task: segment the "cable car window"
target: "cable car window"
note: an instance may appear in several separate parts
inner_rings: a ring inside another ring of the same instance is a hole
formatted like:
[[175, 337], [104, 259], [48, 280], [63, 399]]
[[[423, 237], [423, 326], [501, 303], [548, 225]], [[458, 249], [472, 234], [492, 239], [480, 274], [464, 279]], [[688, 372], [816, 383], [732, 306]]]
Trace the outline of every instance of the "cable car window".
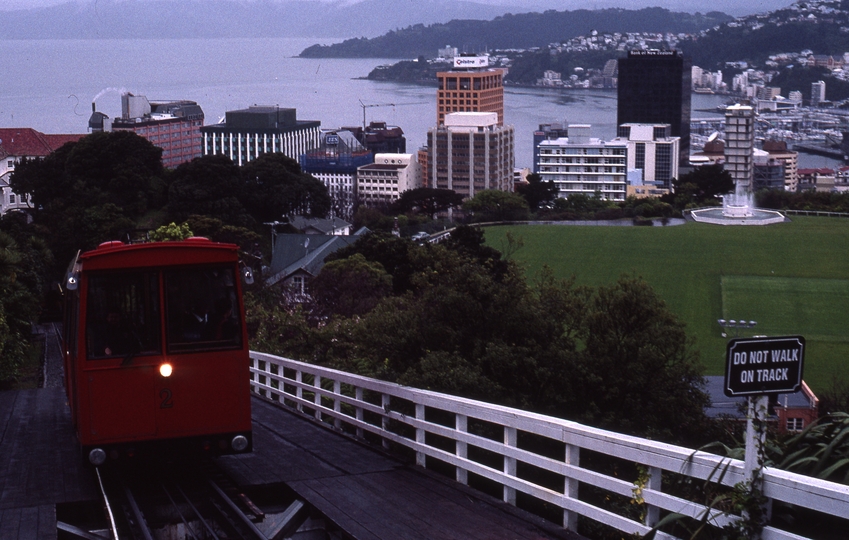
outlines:
[[159, 289], [157, 272], [129, 272], [96, 274], [89, 276], [86, 308], [86, 346], [88, 359], [96, 359], [122, 357], [129, 362], [133, 357], [141, 355], [161, 354]]
[[237, 300], [236, 279], [234, 268], [230, 266], [211, 266], [165, 271], [166, 302], [167, 308], [167, 346], [169, 353], [189, 352], [241, 348], [241, 326], [239, 304]]

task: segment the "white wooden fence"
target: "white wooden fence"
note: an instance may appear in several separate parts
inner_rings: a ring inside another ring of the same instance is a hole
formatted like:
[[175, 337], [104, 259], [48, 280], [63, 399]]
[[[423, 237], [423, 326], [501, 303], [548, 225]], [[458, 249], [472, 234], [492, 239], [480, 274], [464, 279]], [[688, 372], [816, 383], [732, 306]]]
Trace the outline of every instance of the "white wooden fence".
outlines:
[[[454, 467], [456, 481], [467, 484], [471, 473], [501, 486], [504, 501], [515, 505], [518, 492], [563, 510], [562, 526], [576, 531], [579, 516], [600, 522], [626, 533], [646, 534], [664, 513], [673, 512], [700, 519], [707, 515], [712, 524], [721, 527], [740, 518], [667, 493], [661, 490], [661, 475], [693, 478], [700, 486], [707, 480], [731, 487], [744, 479], [743, 462], [699, 451], [584, 426], [574, 422], [381, 381], [271, 355], [252, 352], [251, 384], [255, 393], [312, 416], [318, 421], [356, 437], [380, 440], [387, 449], [395, 445], [415, 451], [416, 464], [425, 467], [440, 463]], [[849, 538], [849, 486], [833, 483], [766, 467], [763, 472], [763, 490], [765, 497], [847, 519], [842, 522]], [[639, 491], [635, 482], [581, 467], [581, 451], [597, 452], [642, 466], [648, 474]], [[594, 486], [594, 490], [620, 497], [623, 501], [642, 499], [645, 518], [640, 521], [604, 509], [578, 497], [579, 486]], [[533, 480], [526, 464], [562, 479], [562, 489], [553, 489]], [[525, 444], [526, 439], [554, 443], [563, 454], [556, 458], [535, 450], [540, 444]], [[761, 537], [767, 540], [806, 538], [768, 526]]]

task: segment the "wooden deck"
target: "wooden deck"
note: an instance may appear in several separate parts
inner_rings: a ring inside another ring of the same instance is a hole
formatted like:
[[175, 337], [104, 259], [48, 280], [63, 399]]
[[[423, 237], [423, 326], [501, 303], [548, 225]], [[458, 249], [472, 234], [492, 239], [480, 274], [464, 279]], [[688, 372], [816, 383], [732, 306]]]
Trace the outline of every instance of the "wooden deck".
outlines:
[[92, 469], [86, 467], [77, 446], [63, 389], [58, 388], [0, 392], [0, 539], [55, 539], [57, 535], [55, 506], [61, 503], [96, 500], [98, 496]]
[[261, 399], [253, 399], [254, 451], [251, 455], [222, 457], [218, 462], [243, 487], [285, 483], [309, 504], [352, 537], [365, 540], [387, 539], [476, 539], [505, 540], [566, 538], [576, 539], [581, 537], [495, 499], [425, 470], [412, 466]]

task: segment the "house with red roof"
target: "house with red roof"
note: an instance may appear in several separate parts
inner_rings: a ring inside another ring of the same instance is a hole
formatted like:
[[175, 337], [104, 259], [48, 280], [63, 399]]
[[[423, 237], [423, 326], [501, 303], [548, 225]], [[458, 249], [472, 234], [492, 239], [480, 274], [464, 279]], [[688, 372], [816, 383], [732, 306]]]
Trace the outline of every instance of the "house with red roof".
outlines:
[[0, 128], [0, 193], [0, 216], [9, 211], [22, 211], [31, 208], [30, 202], [24, 197], [13, 192], [9, 185], [9, 180], [17, 165], [24, 159], [36, 158], [40, 160], [68, 142], [76, 142], [86, 134], [45, 134], [31, 128]]
[[835, 184], [835, 179], [836, 175], [834, 170], [829, 168], [817, 168], [807, 169], [798, 169], [798, 184], [797, 191], [806, 191], [829, 192], [834, 190]]

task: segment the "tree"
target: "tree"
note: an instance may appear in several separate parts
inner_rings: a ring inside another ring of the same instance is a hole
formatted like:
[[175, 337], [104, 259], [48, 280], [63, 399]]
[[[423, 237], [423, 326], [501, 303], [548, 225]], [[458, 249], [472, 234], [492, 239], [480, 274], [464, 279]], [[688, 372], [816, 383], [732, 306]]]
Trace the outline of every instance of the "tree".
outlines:
[[45, 236], [58, 264], [64, 266], [78, 249], [90, 249], [106, 240], [118, 239], [148, 211], [160, 208], [165, 199], [165, 179], [160, 157], [161, 149], [154, 147], [149, 141], [129, 132], [92, 133], [76, 142], [68, 143], [41, 160], [27, 160], [17, 166], [9, 181], [15, 193], [30, 195], [34, 206], [32, 213], [34, 224]]
[[167, 210], [169, 218], [176, 222], [183, 222], [191, 215], [200, 215], [220, 220], [226, 224], [241, 227], [256, 228], [256, 222], [248, 213], [237, 196], [241, 187], [239, 169], [228, 157], [221, 155], [207, 155], [179, 165], [173, 172], [169, 190]]
[[418, 211], [435, 219], [437, 214], [452, 208], [457, 208], [461, 206], [463, 202], [463, 196], [457, 193], [452, 190], [422, 187], [404, 191], [394, 205], [394, 210], [399, 213], [404, 213]]
[[[190, 215], [184, 224], [194, 235], [205, 237], [218, 242], [232, 243], [240, 246], [243, 252], [254, 253], [258, 245], [263, 242], [266, 236], [262, 236], [253, 230], [233, 225], [229, 225], [218, 219], [197, 215]], [[268, 247], [266, 251], [270, 251], [270, 241]]]
[[350, 317], [361, 316], [371, 311], [381, 299], [389, 295], [392, 290], [392, 277], [388, 274], [380, 263], [367, 261], [362, 254], [357, 253], [350, 257], [326, 263], [319, 274], [310, 282], [309, 289], [312, 300], [312, 318], [325, 319], [333, 316]]
[[613, 203], [602, 198], [599, 192], [597, 192], [592, 196], [582, 193], [574, 193], [569, 195], [568, 198], [558, 198], [554, 200], [554, 207], [556, 211], [574, 212], [580, 215], [587, 214], [592, 214], [612, 207]]
[[193, 236], [194, 236], [187, 223], [183, 223], [178, 225], [172, 221], [170, 224], [161, 226], [155, 230], [151, 232], [150, 237], [152, 241], [175, 241], [184, 240]]
[[0, 383], [17, 375], [19, 367], [23, 364], [28, 350], [31, 331], [31, 321], [36, 320], [40, 303], [36, 300], [39, 291], [31, 288], [36, 284], [30, 280], [34, 277], [32, 268], [27, 266], [27, 263], [44, 262], [43, 258], [37, 257], [31, 258], [35, 250], [29, 249], [26, 255], [20, 250], [14, 238], [5, 232], [0, 231]]
[[574, 398], [571, 414], [586, 422], [602, 427], [633, 434], [671, 440], [677, 438], [697, 438], [703, 428], [704, 408], [709, 402], [703, 389], [702, 368], [692, 342], [687, 338], [684, 327], [645, 281], [638, 278], [622, 276], [614, 285], [599, 288], [586, 307], [579, 336], [585, 347], [573, 367], [575, 377], [581, 381], [579, 386], [573, 386]]
[[516, 221], [528, 219], [528, 204], [522, 196], [514, 193], [497, 190], [484, 190], [477, 193], [473, 198], [466, 201], [463, 205], [465, 211], [473, 214], [473, 220], [478, 222], [501, 221]]
[[527, 176], [528, 184], [519, 184], [516, 189], [517, 193], [524, 197], [530, 210], [535, 211], [539, 209], [541, 205], [554, 201], [557, 197], [558, 189], [553, 181], [543, 181], [541, 176], [537, 173], [533, 173]]
[[673, 195], [664, 198], [664, 202], [670, 202], [680, 209], [685, 209], [687, 205], [718, 204], [717, 196], [734, 190], [734, 182], [729, 172], [724, 169], [722, 165], [714, 164], [698, 167], [690, 172], [683, 175], [678, 179], [673, 180]]
[[[575, 286], [574, 280], [557, 280], [546, 270], [535, 288], [526, 283], [523, 270], [482, 243], [480, 230], [462, 226], [448, 242], [423, 246], [389, 235], [371, 233], [337, 253], [314, 283], [323, 310], [305, 326], [292, 323], [291, 314], [308, 315], [295, 308], [287, 311], [285, 329], [293, 334], [302, 356], [335, 368], [409, 385], [532, 410], [636, 435], [656, 437], [672, 442], [702, 442], [706, 396], [702, 390], [701, 366], [682, 325], [643, 280], [623, 277], [614, 285], [595, 289]], [[292, 350], [283, 342], [274, 345], [277, 352]]]
[[244, 165], [241, 169], [239, 188], [237, 192], [240, 201], [257, 223], [276, 221], [283, 216], [301, 215], [319, 217], [325, 217], [330, 212], [331, 200], [325, 185], [310, 175], [302, 172], [298, 162], [283, 154], [271, 153], [262, 155], [258, 158]]

